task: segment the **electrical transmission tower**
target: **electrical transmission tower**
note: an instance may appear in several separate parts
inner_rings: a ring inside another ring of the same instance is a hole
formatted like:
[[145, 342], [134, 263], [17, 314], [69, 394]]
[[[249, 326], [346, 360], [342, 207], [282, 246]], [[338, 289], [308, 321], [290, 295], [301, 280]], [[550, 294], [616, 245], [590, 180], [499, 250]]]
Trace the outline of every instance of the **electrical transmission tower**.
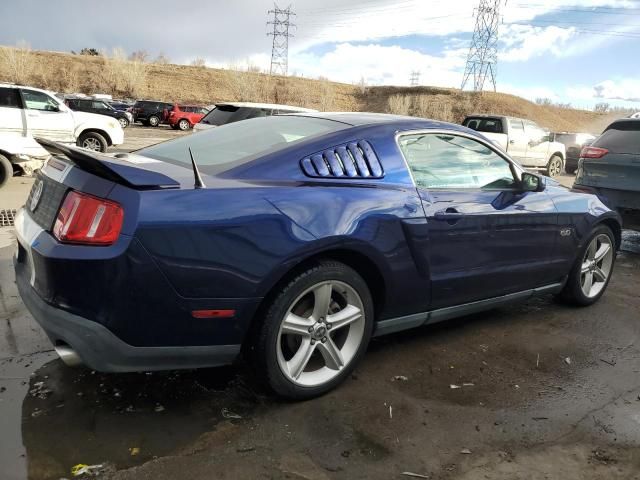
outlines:
[[411, 72], [410, 77], [410, 86], [412, 87], [419, 86], [420, 82], [420, 76], [421, 72], [419, 71], [415, 71], [415, 70]]
[[499, 11], [502, 0], [480, 0], [479, 5], [475, 13], [476, 21], [472, 41], [468, 55], [461, 89], [464, 89], [471, 77], [473, 78], [473, 91], [482, 91], [487, 77], [496, 91], [496, 74], [498, 31], [501, 17]]
[[288, 51], [289, 37], [293, 36], [289, 31], [290, 28], [295, 28], [295, 24], [290, 22], [290, 17], [296, 15], [291, 10], [290, 4], [286, 9], [280, 9], [274, 2], [274, 9], [267, 12], [273, 15], [273, 20], [268, 22], [267, 25], [273, 25], [273, 30], [266, 34], [273, 37], [270, 70], [271, 75], [276, 74], [287, 75], [288, 67]]

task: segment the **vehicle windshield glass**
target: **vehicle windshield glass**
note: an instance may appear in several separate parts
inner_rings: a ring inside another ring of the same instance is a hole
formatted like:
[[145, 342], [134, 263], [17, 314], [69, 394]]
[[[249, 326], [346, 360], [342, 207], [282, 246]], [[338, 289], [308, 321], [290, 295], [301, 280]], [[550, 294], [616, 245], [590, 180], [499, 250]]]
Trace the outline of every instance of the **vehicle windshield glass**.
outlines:
[[616, 122], [609, 126], [602, 135], [593, 142], [593, 146], [607, 149], [611, 153], [640, 155], [640, 121], [633, 121], [628, 121]]
[[232, 117], [240, 108], [235, 106], [229, 105], [219, 105], [212, 109], [200, 122], [203, 123], [216, 126], [225, 124], [230, 122]]
[[135, 153], [180, 166], [191, 166], [189, 147], [200, 170], [204, 173], [214, 175], [250, 161], [261, 155], [280, 149], [307, 138], [337, 131], [350, 127], [350, 125], [330, 120], [318, 118], [290, 116], [291, 117], [267, 117], [236, 122], [140, 150]]
[[465, 119], [464, 126], [480, 132], [493, 133], [503, 133], [502, 121], [500, 119], [472, 117]]

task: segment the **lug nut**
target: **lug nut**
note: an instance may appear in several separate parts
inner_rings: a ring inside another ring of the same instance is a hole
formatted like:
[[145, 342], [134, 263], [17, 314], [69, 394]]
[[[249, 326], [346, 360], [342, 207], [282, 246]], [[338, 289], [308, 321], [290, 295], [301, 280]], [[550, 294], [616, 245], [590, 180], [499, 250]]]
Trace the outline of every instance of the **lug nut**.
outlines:
[[311, 345], [313, 345], [317, 342], [316, 341], [315, 339], [311, 339]]
[[327, 329], [331, 329], [332, 328], [332, 324], [331, 323], [327, 323], [326, 326]]
[[313, 327], [309, 327], [308, 331], [309, 333], [313, 333], [314, 330]]
[[321, 341], [323, 342], [321, 343], [325, 343], [327, 341], [327, 337], [323, 337]]
[[324, 317], [320, 317], [319, 320], [320, 323], [324, 322]]

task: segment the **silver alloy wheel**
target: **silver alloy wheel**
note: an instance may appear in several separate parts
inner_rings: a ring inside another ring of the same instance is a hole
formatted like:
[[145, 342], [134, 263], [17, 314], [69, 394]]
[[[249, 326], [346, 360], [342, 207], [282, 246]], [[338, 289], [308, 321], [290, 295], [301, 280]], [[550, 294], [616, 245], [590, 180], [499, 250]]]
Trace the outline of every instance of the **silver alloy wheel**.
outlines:
[[364, 310], [361, 298], [353, 288], [344, 282], [332, 280], [318, 283], [308, 289], [293, 301], [281, 323], [277, 341], [277, 358], [279, 366], [284, 375], [293, 383], [304, 386], [319, 386], [335, 378], [354, 358], [363, 339], [365, 328]]
[[178, 123], [179, 129], [185, 131], [189, 129], [190, 125], [188, 121], [188, 120], [183, 119]]
[[604, 288], [611, 272], [613, 263], [613, 257], [614, 251], [610, 237], [605, 234], [600, 234], [593, 238], [586, 251], [583, 260], [581, 268], [581, 287], [583, 292], [586, 297], [591, 298], [596, 297]]
[[157, 116], [151, 116], [149, 120], [149, 124], [154, 127], [158, 126], [160, 122]]
[[91, 137], [87, 137], [89, 138], [85, 138], [82, 142], [82, 147], [89, 150], [96, 151], [100, 151], [101, 149], [101, 144], [99, 140], [95, 138]]
[[562, 167], [562, 162], [560, 158], [555, 157], [551, 159], [549, 167], [549, 171], [550, 177], [554, 177], [560, 175]]
[[122, 117], [118, 119], [120, 124], [123, 129], [127, 127], [129, 123], [127, 119], [123, 117]]

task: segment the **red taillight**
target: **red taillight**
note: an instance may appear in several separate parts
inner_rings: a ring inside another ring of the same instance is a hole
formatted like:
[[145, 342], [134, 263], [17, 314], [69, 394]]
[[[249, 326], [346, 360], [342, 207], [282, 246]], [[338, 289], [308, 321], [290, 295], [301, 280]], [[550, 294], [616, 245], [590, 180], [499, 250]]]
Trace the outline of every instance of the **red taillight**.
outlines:
[[581, 154], [580, 153], [581, 158], [591, 158], [596, 159], [601, 158], [608, 153], [608, 150], [603, 148], [588, 146], [582, 147]]
[[192, 316], [197, 319], [218, 318], [232, 318], [235, 314], [235, 310], [231, 309], [224, 309], [220, 310], [196, 310], [192, 311]]
[[52, 233], [60, 242], [93, 245], [111, 245], [117, 240], [123, 223], [123, 208], [117, 203], [74, 191], [70, 191], [66, 196], [57, 216]]

